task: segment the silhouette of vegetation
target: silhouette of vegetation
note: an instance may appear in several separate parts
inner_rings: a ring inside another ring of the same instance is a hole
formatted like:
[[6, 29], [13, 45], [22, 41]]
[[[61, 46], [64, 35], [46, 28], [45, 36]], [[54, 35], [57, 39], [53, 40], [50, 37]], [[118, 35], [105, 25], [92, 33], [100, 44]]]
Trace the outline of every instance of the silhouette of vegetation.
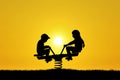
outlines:
[[70, 80], [68, 79], [73, 80], [82, 80], [80, 79], [87, 80], [85, 79], [89, 80], [87, 79], [92, 80], [106, 80], [104, 79], [109, 80], [120, 80], [120, 71], [108, 70], [79, 70], [63, 69], [50, 69], [48, 70], [1, 70], [0, 72], [2, 76], [0, 76], [4, 78], [3, 79], [7, 78], [12, 79], [31, 79], [38, 80], [36, 79], [43, 80]]

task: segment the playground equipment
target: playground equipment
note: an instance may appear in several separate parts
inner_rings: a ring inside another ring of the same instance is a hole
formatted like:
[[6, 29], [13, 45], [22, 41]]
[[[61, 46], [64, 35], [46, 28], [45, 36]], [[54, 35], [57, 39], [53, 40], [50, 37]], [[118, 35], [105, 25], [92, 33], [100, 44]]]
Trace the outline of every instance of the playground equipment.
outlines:
[[[62, 59], [69, 56], [67, 55], [69, 54], [62, 54], [64, 50], [65, 47], [64, 46], [60, 54], [55, 54], [52, 50], [52, 48], [51, 50], [53, 54], [54, 55], [49, 55], [48, 57], [50, 58], [55, 60], [55, 63], [54, 68], [57, 69], [61, 69], [62, 67]], [[34, 54], [35, 58], [36, 56], [38, 60], [44, 59], [48, 58], [45, 56], [39, 56], [38, 54]], [[73, 56], [78, 56], [78, 55], [77, 51], [76, 53], [70, 55]]]

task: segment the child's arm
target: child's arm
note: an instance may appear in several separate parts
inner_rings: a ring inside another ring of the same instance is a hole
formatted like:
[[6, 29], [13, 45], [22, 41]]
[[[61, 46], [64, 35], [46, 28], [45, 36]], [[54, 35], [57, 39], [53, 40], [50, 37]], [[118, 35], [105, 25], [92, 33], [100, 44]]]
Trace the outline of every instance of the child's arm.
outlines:
[[69, 42], [69, 43], [64, 45], [64, 47], [69, 46], [67, 45], [71, 45], [75, 43], [74, 39], [73, 41]]
[[47, 48], [51, 49], [49, 48], [52, 48], [48, 45], [44, 46], [44, 49]]

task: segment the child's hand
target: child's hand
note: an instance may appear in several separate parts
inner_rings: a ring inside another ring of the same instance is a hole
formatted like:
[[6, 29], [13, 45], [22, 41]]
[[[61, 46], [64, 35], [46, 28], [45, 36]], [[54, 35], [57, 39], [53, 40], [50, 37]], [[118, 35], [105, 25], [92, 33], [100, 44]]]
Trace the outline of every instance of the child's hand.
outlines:
[[64, 47], [68, 46], [66, 45], [65, 43]]

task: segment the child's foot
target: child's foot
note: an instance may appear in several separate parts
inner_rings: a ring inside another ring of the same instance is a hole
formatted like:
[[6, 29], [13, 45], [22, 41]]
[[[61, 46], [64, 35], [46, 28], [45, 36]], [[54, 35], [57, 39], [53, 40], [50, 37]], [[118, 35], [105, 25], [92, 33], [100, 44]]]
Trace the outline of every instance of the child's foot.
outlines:
[[66, 59], [69, 61], [70, 60], [72, 60], [72, 57], [67, 57]]
[[49, 62], [53, 59], [49, 58], [46, 58], [48, 59], [44, 60], [48, 63]]

